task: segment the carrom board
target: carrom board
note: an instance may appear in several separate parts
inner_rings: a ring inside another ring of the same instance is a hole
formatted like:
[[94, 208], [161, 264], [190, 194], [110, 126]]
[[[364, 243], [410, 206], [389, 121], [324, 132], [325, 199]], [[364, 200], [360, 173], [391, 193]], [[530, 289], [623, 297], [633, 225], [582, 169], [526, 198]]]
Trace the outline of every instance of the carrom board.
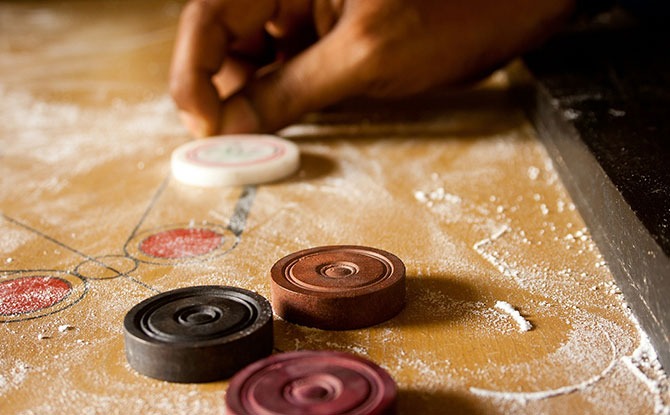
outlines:
[[126, 2], [33, 2], [0, 3], [0, 414], [86, 413], [223, 414], [227, 381], [198, 384], [169, 383], [142, 376], [129, 367], [124, 355], [122, 318], [133, 305], [154, 294], [179, 287], [214, 284], [242, 287], [269, 297], [269, 270], [275, 261], [297, 250], [332, 244], [361, 244], [393, 252], [407, 266], [407, 305], [397, 317], [371, 328], [345, 331], [325, 331], [298, 326], [274, 317], [275, 352], [302, 350], [345, 351], [370, 359], [386, 369], [399, 385], [399, 414], [502, 413], [668, 413], [668, 381], [645, 334], [640, 330], [529, 122], [509, 95], [509, 85], [504, 70], [472, 89], [449, 93], [438, 91], [396, 102], [352, 102], [311, 116], [279, 133], [299, 144], [302, 155], [300, 171], [288, 179], [267, 185], [212, 189], [183, 186], [170, 177], [170, 151], [189, 139], [166, 92], [167, 69], [181, 3], [166, 1]]

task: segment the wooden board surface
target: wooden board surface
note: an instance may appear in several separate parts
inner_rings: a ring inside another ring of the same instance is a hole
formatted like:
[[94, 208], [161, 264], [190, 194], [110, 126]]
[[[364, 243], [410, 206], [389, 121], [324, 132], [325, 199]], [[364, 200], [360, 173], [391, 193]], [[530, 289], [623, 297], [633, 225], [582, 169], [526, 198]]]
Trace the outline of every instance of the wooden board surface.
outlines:
[[[179, 287], [216, 284], [244, 287], [269, 297], [269, 269], [276, 260], [296, 250], [327, 244], [365, 244], [396, 253], [407, 265], [407, 307], [394, 319], [369, 329], [331, 332], [296, 326], [275, 317], [276, 350], [323, 349], [347, 351], [369, 358], [387, 369], [399, 385], [399, 413], [667, 413], [670, 400], [667, 377], [657, 366], [653, 350], [635, 322], [580, 217], [525, 117], [510, 98], [504, 71], [477, 88], [452, 94], [436, 92], [399, 103], [357, 102], [311, 116], [281, 133], [299, 143], [303, 155], [300, 173], [278, 184], [208, 191], [181, 185], [170, 178], [169, 157], [173, 148], [189, 139], [164, 88], [180, 3], [155, 1], [149, 2], [4, 2], [0, 11], [0, 299], [22, 281], [48, 282], [50, 288], [28, 294], [33, 307], [14, 314], [0, 301], [0, 389], [0, 413], [222, 413], [227, 383], [173, 384], [142, 377], [127, 365], [123, 351], [122, 318], [133, 305], [152, 294]], [[226, 242], [215, 250], [190, 260], [154, 260], [137, 249], [146, 236], [174, 228], [204, 228], [223, 234]], [[522, 333], [512, 316], [494, 307], [501, 300], [517, 308], [534, 329]]]
[[[665, 49], [670, 40], [670, 34], [667, 30], [644, 25], [621, 27], [608, 27], [577, 33], [557, 39], [525, 59], [537, 82], [530, 115], [565, 184], [608, 264], [615, 280], [659, 353], [659, 359], [666, 367], [670, 366], [670, 225], [670, 169], [665, 168], [670, 155], [670, 124], [667, 118], [670, 108], [670, 55], [656, 52]], [[611, 215], [600, 215], [601, 210], [611, 211]]]

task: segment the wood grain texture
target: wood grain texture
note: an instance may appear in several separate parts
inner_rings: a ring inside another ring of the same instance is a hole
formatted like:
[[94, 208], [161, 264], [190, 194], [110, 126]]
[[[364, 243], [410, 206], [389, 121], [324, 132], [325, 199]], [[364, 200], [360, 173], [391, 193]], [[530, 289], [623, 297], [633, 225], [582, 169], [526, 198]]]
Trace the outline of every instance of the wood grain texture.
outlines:
[[[397, 317], [367, 329], [333, 332], [301, 327], [274, 317], [275, 352], [314, 349], [353, 352], [386, 368], [398, 384], [400, 414], [485, 413], [652, 413], [668, 407], [668, 380], [635, 350], [650, 352], [583, 223], [522, 111], [510, 100], [504, 72], [470, 90], [451, 93], [435, 92], [399, 102], [356, 101], [311, 116], [281, 133], [297, 141], [303, 154], [300, 172], [283, 182], [251, 188], [199, 189], [181, 185], [169, 177], [170, 151], [189, 139], [166, 92], [167, 68], [180, 4], [167, 1], [142, 2], [4, 2], [0, 7], [0, 291], [8, 299], [7, 282], [31, 276], [67, 279], [74, 289], [60, 310], [0, 316], [0, 413], [222, 413], [227, 383], [173, 384], [142, 377], [129, 367], [123, 353], [123, 317], [132, 306], [155, 293], [186, 286], [215, 284], [243, 287], [269, 297], [271, 264], [289, 253], [320, 245], [351, 244], [371, 246], [395, 253], [407, 266], [407, 305]], [[167, 230], [201, 228], [222, 234], [224, 242], [206, 255], [183, 259], [149, 258], [138, 248], [147, 237]], [[497, 301], [509, 302], [534, 328], [523, 333], [512, 316], [495, 308]]]

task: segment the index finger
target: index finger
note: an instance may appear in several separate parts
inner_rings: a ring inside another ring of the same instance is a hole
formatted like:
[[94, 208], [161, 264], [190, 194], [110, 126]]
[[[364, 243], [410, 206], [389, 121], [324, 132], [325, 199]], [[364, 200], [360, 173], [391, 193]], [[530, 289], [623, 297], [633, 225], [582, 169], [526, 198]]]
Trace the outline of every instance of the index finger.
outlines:
[[214, 134], [219, 128], [221, 105], [217, 90], [212, 80], [223, 64], [233, 42], [253, 35], [264, 29], [265, 23], [273, 18], [277, 5], [277, 0], [256, 0], [252, 2], [241, 0], [192, 0], [185, 7], [180, 17], [170, 74], [170, 92], [177, 106], [187, 118], [186, 122], [195, 135], [204, 136]]

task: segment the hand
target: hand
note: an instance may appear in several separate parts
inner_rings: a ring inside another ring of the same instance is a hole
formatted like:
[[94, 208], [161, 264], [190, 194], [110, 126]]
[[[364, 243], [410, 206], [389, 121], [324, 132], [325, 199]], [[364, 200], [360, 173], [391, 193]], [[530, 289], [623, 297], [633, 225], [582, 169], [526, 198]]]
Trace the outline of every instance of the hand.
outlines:
[[542, 41], [560, 27], [574, 8], [574, 0], [330, 0], [190, 0], [181, 15], [170, 75], [170, 90], [186, 125], [195, 136], [231, 133], [274, 131], [295, 121], [303, 115], [356, 95], [397, 96], [415, 93], [439, 84], [455, 84], [483, 75]]

